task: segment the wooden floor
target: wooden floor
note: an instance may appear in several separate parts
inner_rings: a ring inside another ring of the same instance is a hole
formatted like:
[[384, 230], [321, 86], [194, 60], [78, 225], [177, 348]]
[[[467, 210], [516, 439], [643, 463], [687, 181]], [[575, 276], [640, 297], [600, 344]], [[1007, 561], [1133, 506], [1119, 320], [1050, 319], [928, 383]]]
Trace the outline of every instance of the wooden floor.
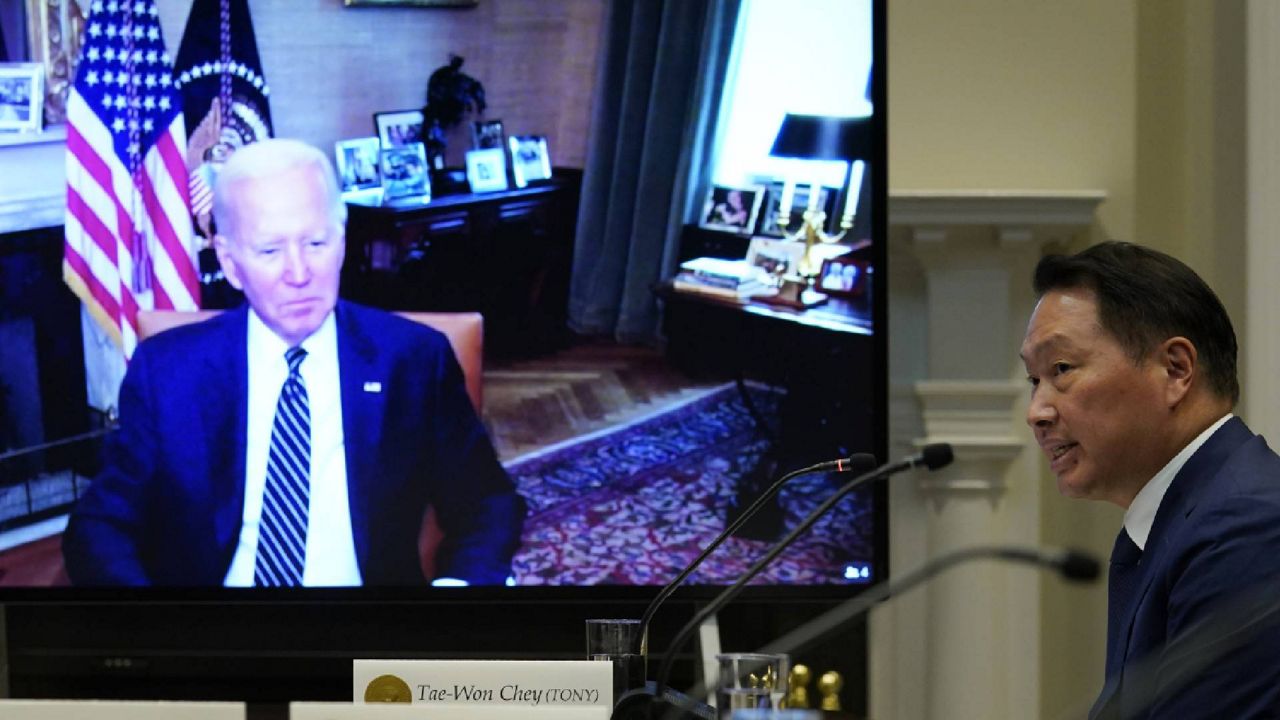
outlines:
[[484, 372], [484, 419], [502, 461], [510, 460], [537, 449], [647, 415], [694, 395], [718, 383], [690, 379], [669, 367], [659, 351], [645, 347], [623, 346], [600, 340], [587, 341], [552, 356], [531, 360], [489, 363]]

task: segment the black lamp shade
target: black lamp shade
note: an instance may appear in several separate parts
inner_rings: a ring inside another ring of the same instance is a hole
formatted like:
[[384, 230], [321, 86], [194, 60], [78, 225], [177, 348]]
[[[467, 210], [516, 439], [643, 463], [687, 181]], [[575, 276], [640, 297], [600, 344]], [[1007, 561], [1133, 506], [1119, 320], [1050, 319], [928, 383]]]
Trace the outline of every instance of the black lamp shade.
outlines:
[[787, 114], [782, 123], [770, 152], [771, 156], [821, 160], [836, 160], [849, 161], [868, 158], [870, 152], [871, 136], [870, 117], [833, 117], [809, 115]]

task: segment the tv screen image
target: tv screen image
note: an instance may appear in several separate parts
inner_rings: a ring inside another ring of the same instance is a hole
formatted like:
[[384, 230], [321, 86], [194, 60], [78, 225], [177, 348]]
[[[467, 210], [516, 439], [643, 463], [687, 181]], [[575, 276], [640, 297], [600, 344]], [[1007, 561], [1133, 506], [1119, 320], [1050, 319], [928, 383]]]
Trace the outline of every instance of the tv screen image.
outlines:
[[[100, 469], [103, 435], [37, 454], [0, 459], [0, 647], [7, 662], [9, 691], [20, 696], [191, 697], [276, 702], [288, 699], [347, 699], [352, 657], [581, 657], [584, 619], [638, 616], [655, 593], [699, 553], [769, 482], [802, 465], [863, 452], [888, 460], [885, 276], [886, 207], [884, 1], [867, 3], [873, 26], [868, 98], [872, 141], [860, 190], [857, 231], [870, 239], [856, 260], [869, 278], [864, 296], [834, 298], [810, 311], [811, 330], [838, 327], [840, 342], [859, 349], [859, 360], [812, 382], [863, 403], [847, 411], [850, 424], [779, 438], [779, 420], [831, 399], [792, 391], [781, 383], [736, 383], [730, 374], [649, 412], [527, 452], [501, 454], [501, 464], [524, 509], [503, 574], [464, 584], [443, 569], [464, 553], [448, 546], [449, 536], [412, 538], [424, 572], [416, 582], [361, 580], [292, 588], [228, 587], [226, 570], [201, 582], [73, 582], [64, 565], [61, 528]], [[887, 495], [881, 482], [849, 494], [753, 581], [743, 597], [721, 615], [722, 633], [749, 651], [828, 606], [886, 578]], [[649, 647], [656, 658], [666, 651], [665, 642], [699, 605], [736, 580], [771, 545], [849, 478], [819, 471], [790, 481], [756, 522], [735, 534], [697, 570], [655, 618]], [[780, 370], [803, 366], [795, 345], [752, 334], [791, 310], [749, 310], [743, 365]], [[716, 329], [691, 325], [686, 354], [729, 351]], [[694, 661], [682, 653], [676, 678], [695, 676]], [[857, 627], [842, 642], [855, 649], [866, 639]], [[16, 413], [17, 395], [3, 397], [0, 414]], [[352, 550], [358, 569], [369, 551], [355, 539]], [[784, 458], [773, 452], [781, 441], [800, 449]], [[173, 537], [148, 539], [169, 552]], [[5, 436], [6, 447], [36, 444]], [[64, 457], [66, 470], [43, 472]], [[693, 223], [684, 232], [710, 232]]]

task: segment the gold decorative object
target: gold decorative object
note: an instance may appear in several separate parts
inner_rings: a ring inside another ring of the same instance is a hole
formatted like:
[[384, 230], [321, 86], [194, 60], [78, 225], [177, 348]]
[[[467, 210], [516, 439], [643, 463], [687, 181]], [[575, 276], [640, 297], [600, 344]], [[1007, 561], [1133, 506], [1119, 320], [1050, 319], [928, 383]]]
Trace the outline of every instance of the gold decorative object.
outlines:
[[829, 244], [841, 241], [853, 226], [856, 195], [853, 201], [846, 204], [846, 208], [841, 220], [839, 232], [832, 234], [824, 231], [827, 215], [818, 205], [818, 199], [821, 194], [821, 187], [816, 183], [810, 187], [808, 207], [802, 212], [800, 225], [793, 229], [791, 207], [795, 186], [788, 180], [784, 185], [783, 193], [778, 212], [774, 222], [787, 240], [804, 242], [805, 248], [797, 267], [798, 274], [807, 280], [814, 278], [821, 272], [822, 258], [814, 256], [813, 249], [818, 243]]
[[76, 0], [26, 0], [28, 39], [31, 50], [31, 61], [42, 64], [45, 72], [45, 93], [44, 114], [46, 123], [57, 123], [65, 121], [67, 97], [74, 80], [76, 67], [79, 57], [86, 14]]
[[365, 703], [412, 703], [412, 694], [409, 686], [404, 680], [394, 675], [387, 674], [376, 677], [367, 685], [364, 697]]
[[825, 711], [841, 711], [839, 693], [843, 686], [843, 679], [837, 671], [828, 671], [819, 678], [817, 688], [821, 696], [820, 708]]
[[810, 707], [808, 691], [808, 686], [812, 680], [812, 674], [809, 668], [803, 664], [795, 664], [789, 674], [789, 690], [786, 702], [786, 708], [805, 709]]

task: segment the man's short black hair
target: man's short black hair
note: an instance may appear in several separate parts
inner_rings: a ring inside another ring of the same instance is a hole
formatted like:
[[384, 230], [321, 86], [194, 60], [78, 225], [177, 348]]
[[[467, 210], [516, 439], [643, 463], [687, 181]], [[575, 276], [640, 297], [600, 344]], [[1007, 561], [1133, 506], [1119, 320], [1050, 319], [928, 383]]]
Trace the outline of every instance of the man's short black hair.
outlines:
[[1060, 289], [1088, 289], [1094, 292], [1102, 327], [1121, 343], [1135, 362], [1139, 362], [1169, 337], [1186, 337], [1196, 349], [1202, 375], [1216, 395], [1235, 403], [1240, 395], [1237, 374], [1237, 341], [1230, 319], [1216, 294], [1191, 268], [1169, 255], [1132, 243], [1110, 241], [1093, 246], [1075, 255], [1049, 255], [1040, 260], [1034, 274], [1034, 286], [1037, 296]]

